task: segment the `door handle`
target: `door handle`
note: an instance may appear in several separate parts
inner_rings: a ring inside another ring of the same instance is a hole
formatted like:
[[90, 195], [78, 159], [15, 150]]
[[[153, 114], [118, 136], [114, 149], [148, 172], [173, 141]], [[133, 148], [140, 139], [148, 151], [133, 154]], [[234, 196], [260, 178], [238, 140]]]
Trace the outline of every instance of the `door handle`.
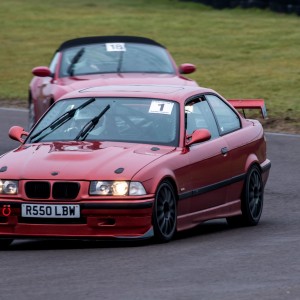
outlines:
[[221, 150], [221, 152], [225, 157], [227, 155], [228, 151], [229, 151], [227, 147], [223, 147]]

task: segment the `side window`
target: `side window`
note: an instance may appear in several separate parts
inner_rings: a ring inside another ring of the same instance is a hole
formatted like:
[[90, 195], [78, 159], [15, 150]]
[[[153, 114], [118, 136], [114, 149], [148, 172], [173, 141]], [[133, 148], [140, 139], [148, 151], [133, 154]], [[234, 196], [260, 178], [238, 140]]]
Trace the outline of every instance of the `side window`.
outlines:
[[186, 127], [186, 131], [188, 135], [192, 134], [196, 129], [204, 128], [209, 130], [211, 134], [212, 139], [218, 137], [219, 135], [216, 123], [212, 112], [210, 108], [208, 103], [204, 99], [198, 98], [189, 102], [185, 105]]
[[223, 134], [231, 132], [241, 128], [240, 120], [238, 116], [235, 111], [234, 111], [224, 102], [218, 97], [214, 95], [207, 95], [205, 96], [213, 110], [215, 115], [216, 116], [220, 131], [221, 134]]

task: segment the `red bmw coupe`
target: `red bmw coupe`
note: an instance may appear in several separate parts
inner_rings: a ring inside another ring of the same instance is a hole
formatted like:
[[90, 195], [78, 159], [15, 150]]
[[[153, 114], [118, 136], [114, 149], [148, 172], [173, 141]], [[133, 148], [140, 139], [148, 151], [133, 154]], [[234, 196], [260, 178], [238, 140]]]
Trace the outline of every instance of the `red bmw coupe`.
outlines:
[[160, 44], [150, 39], [142, 37], [124, 36], [96, 36], [79, 38], [67, 41], [60, 45], [53, 57], [49, 67], [42, 66], [34, 68], [32, 72], [35, 77], [30, 81], [28, 102], [29, 110], [29, 129], [35, 123], [50, 106], [53, 103], [64, 94], [78, 88], [78, 82], [81, 82], [82, 87], [102, 86], [120, 84], [124, 85], [145, 83], [150, 84], [181, 85], [189, 85], [198, 86], [195, 82], [183, 76], [182, 74], [189, 74], [195, 71], [195, 66], [191, 64], [183, 64], [177, 67], [168, 50]]
[[235, 108], [259, 108], [265, 114], [264, 100], [232, 100], [233, 105], [213, 90], [199, 87], [144, 85], [129, 85], [86, 88], [66, 94], [49, 109], [28, 134], [23, 128], [15, 126], [10, 129], [9, 137], [22, 143], [18, 148], [0, 157], [0, 241], [1, 246], [9, 245], [16, 238], [58, 237], [63, 238], [154, 238], [162, 242], [171, 240], [176, 232], [191, 228], [209, 219], [226, 218], [230, 225], [257, 225], [263, 210], [264, 187], [267, 181], [271, 164], [266, 153], [266, 142], [262, 126], [258, 121], [244, 118]]

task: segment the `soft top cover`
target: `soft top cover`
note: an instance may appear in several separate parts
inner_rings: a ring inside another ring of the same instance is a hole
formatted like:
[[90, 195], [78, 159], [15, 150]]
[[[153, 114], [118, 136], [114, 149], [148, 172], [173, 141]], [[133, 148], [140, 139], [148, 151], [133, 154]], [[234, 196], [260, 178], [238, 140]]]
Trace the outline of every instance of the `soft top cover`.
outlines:
[[165, 48], [164, 46], [151, 39], [143, 37], [129, 36], [93, 36], [89, 37], [84, 37], [68, 40], [61, 44], [57, 51], [59, 51], [72, 47], [82, 45], [97, 43], [140, 43], [144, 44], [155, 45], [160, 47]]

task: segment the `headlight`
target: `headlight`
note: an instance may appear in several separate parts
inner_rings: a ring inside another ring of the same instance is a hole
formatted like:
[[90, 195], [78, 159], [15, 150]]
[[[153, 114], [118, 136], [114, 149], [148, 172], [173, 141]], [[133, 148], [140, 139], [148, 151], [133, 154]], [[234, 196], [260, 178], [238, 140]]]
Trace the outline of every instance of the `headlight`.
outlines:
[[6, 180], [0, 180], [0, 194], [14, 195], [18, 193], [18, 181]]
[[140, 182], [115, 181], [92, 181], [90, 187], [90, 192], [89, 190], [90, 195], [103, 195], [101, 196], [110, 195], [116, 196], [135, 195], [143, 195], [147, 194], [143, 186]]

